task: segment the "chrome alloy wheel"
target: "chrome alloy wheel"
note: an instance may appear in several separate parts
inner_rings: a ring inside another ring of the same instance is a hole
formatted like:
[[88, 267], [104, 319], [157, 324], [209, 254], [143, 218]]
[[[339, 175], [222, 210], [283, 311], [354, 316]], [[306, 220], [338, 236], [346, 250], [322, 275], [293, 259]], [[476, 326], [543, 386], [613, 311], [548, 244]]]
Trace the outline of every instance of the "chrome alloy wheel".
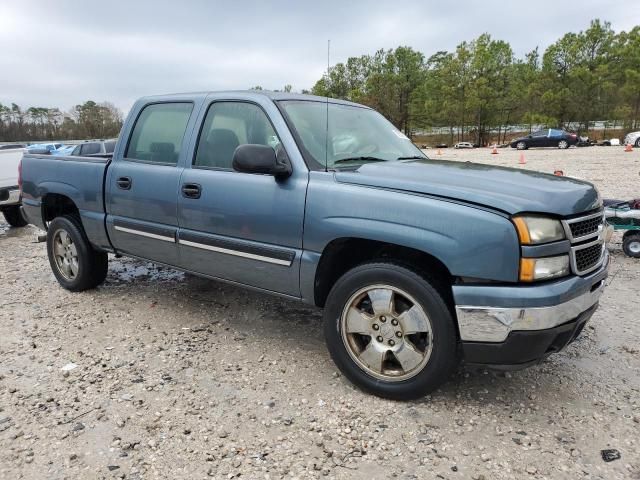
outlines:
[[68, 280], [74, 280], [78, 273], [79, 265], [77, 249], [73, 241], [67, 231], [60, 229], [54, 233], [53, 240], [53, 250], [56, 267], [61, 275]]
[[640, 254], [640, 241], [633, 241], [628, 244], [628, 248], [631, 253], [636, 254]]
[[388, 382], [396, 382], [408, 379], [420, 373], [429, 361], [433, 347], [432, 328], [431, 322], [423, 309], [409, 294], [398, 288], [387, 285], [373, 285], [361, 289], [354, 293], [347, 302], [340, 319], [341, 336], [351, 358], [369, 375]]

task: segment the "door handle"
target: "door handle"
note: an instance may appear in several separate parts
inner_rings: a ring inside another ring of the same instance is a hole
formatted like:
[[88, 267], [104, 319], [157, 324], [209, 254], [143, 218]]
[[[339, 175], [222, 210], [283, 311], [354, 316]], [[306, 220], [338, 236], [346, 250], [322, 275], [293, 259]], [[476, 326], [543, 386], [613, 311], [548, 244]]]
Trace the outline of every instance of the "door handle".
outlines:
[[130, 177], [119, 177], [116, 182], [119, 189], [127, 190], [131, 189], [132, 181]]
[[186, 183], [182, 185], [182, 193], [184, 197], [188, 198], [199, 199], [201, 195], [202, 190], [200, 185], [193, 183]]

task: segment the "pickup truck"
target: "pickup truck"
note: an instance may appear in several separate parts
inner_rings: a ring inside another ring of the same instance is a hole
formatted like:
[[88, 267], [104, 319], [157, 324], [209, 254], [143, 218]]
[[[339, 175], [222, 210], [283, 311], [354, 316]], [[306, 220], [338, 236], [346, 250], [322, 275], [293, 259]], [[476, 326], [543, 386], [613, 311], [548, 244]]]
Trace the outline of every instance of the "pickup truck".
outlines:
[[534, 364], [573, 341], [597, 308], [608, 267], [602, 200], [592, 184], [548, 174], [470, 163], [429, 160], [409, 139], [375, 110], [349, 102], [289, 93], [257, 92], [219, 92], [146, 97], [137, 101], [126, 119], [112, 158], [26, 155], [22, 162], [23, 208], [30, 222], [47, 230], [47, 248], [50, 265], [61, 286], [74, 292], [97, 287], [108, 274], [108, 253], [143, 259], [199, 275], [324, 307], [324, 332], [330, 355], [346, 377], [364, 390], [390, 399], [418, 398], [443, 383], [461, 362], [511, 370]]
[[18, 183], [18, 171], [20, 162], [26, 149], [19, 147], [15, 148], [0, 149], [0, 211], [9, 225], [16, 227], [21, 227], [27, 225], [26, 220], [22, 214], [20, 208], [20, 193]]

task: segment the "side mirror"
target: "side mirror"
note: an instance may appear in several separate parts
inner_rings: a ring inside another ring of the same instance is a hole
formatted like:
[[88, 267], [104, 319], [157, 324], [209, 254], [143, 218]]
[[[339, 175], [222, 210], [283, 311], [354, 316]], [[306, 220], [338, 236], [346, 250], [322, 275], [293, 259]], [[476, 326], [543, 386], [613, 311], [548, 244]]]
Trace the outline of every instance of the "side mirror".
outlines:
[[286, 161], [279, 161], [274, 148], [265, 145], [253, 144], [245, 144], [237, 147], [234, 152], [232, 165], [235, 171], [244, 173], [263, 174], [272, 175], [276, 177], [286, 177], [290, 176], [292, 172], [291, 167]]

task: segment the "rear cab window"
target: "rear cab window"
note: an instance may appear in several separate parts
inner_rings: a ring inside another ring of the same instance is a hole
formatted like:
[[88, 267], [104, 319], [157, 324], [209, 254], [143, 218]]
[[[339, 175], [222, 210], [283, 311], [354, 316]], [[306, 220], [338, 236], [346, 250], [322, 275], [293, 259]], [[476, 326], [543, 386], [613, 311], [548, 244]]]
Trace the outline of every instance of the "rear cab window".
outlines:
[[190, 102], [173, 102], [165, 103], [150, 104], [144, 107], [137, 119], [129, 140], [125, 154], [125, 159], [166, 165], [176, 165], [179, 157], [187, 126], [194, 104]]
[[104, 145], [105, 147], [105, 153], [110, 154], [112, 154], [114, 151], [116, 143], [116, 141], [105, 141]]
[[87, 143], [82, 145], [81, 148], [81, 155], [86, 155], [99, 154], [101, 151], [101, 146], [99, 143], [95, 142], [93, 143]]

